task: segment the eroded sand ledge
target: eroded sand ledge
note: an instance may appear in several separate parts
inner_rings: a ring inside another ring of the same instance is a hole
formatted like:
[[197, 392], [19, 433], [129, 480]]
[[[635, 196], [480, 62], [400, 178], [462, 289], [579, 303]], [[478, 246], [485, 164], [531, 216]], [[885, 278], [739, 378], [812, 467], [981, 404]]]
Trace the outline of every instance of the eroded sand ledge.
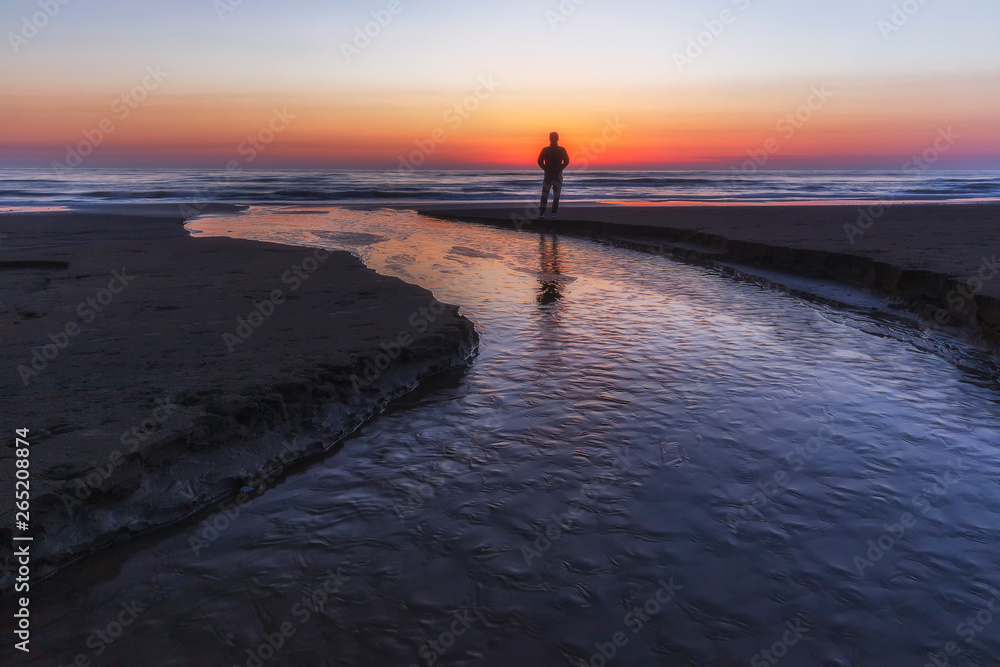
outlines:
[[[79, 213], [0, 215], [0, 274], [3, 359], [0, 398], [7, 436], [0, 457], [5, 480], [14, 470], [13, 428], [30, 428], [32, 561], [35, 576], [116, 539], [174, 521], [283, 469], [289, 463], [322, 451], [432, 373], [465, 364], [479, 342], [473, 326], [454, 306], [439, 304], [428, 290], [374, 272], [351, 254], [224, 238], [192, 238], [183, 228], [180, 216]], [[0, 503], [0, 541], [7, 550], [14, 519], [14, 496], [5, 483]]]
[[843, 205], [741, 205], [613, 206], [563, 205], [558, 220], [525, 224], [525, 207], [451, 205], [418, 207], [424, 215], [530, 230], [600, 237], [625, 246], [705, 264], [759, 267], [862, 286], [897, 298], [926, 322], [939, 325], [977, 328], [994, 336], [1000, 333], [1000, 214], [1000, 205], [993, 203], [911, 203], [883, 206], [872, 203]]

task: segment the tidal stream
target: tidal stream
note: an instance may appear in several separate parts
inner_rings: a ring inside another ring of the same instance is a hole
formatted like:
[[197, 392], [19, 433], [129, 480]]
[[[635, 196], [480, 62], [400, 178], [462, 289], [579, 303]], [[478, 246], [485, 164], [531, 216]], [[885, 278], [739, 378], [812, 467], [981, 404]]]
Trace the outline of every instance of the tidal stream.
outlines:
[[93, 665], [699, 665], [925, 665], [936, 653], [955, 665], [996, 665], [1000, 650], [1000, 386], [991, 377], [961, 369], [867, 316], [809, 302], [703, 268], [583, 240], [428, 219], [407, 211], [258, 208], [241, 215], [202, 218], [189, 224], [193, 232], [351, 250], [375, 270], [428, 288], [442, 301], [460, 305], [482, 334], [482, 349], [466, 369], [439, 375], [348, 438], [336, 452], [297, 468], [237, 512], [225, 507], [128, 545], [109, 549], [33, 587], [36, 664], [71, 664], [81, 654]]

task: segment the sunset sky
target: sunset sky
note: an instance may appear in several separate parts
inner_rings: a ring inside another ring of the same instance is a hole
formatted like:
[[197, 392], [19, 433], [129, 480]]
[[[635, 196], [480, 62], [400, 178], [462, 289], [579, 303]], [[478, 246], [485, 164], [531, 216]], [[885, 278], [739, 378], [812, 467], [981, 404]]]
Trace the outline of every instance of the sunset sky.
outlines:
[[415, 0], [340, 2], [328, 0], [37, 0], [5, 0], [0, 8], [0, 166], [49, 166], [82, 144], [84, 166], [191, 166], [222, 168], [235, 159], [247, 167], [399, 167], [403, 158], [417, 168], [530, 167], [550, 130], [559, 130], [569, 151], [607, 168], [729, 168], [757, 156], [767, 167], [896, 168], [934, 145], [942, 131], [956, 137], [935, 167], [1000, 168], [1000, 8], [997, 0], [840, 0], [820, 3], [797, 0], [509, 0], [503, 3]]

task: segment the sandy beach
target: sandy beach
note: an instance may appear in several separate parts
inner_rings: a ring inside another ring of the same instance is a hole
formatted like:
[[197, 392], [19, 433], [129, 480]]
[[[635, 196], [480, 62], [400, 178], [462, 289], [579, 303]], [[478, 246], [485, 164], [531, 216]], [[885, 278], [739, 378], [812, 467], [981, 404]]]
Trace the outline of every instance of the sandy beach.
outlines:
[[[962, 609], [977, 609], [977, 581], [996, 559], [988, 522], [997, 435], [996, 372], [983, 372], [952, 332], [925, 332], [881, 313], [831, 306], [698, 266], [698, 262], [751, 266], [732, 257], [733, 248], [757, 249], [753, 240], [711, 240], [708, 226], [665, 236], [564, 215], [573, 234], [541, 233], [442, 220], [405, 211], [263, 205], [182, 225], [175, 217], [96, 214], [17, 216], [4, 228], [4, 333], [12, 342], [2, 403], [13, 427], [31, 428], [33, 576], [99, 546], [172, 521], [221, 499], [175, 525], [73, 562], [31, 588], [32, 648], [58, 664], [154, 664], [163, 657], [189, 664], [283, 664], [329, 654], [350, 664], [408, 664], [464, 610], [475, 620], [440, 664], [460, 663], [479, 652], [498, 664], [557, 664], [566, 655], [597, 656], [594, 636], [614, 637], [630, 605], [661, 604], [649, 629], [656, 646], [673, 646], [679, 636], [699, 643], [659, 652], [640, 640], [622, 647], [621, 663], [746, 664], [792, 611], [814, 621], [815, 653], [828, 662], [856, 663], [853, 655], [926, 655], [954, 625], [954, 609], [934, 607], [938, 590], [958, 596]], [[468, 323], [431, 301], [431, 292], [474, 321], [483, 341], [473, 364], [430, 379], [380, 413], [383, 402], [434, 370], [462, 364], [474, 344]], [[928, 603], [914, 626], [872, 623], [871, 617], [913, 598]], [[793, 263], [752, 270], [822, 286]], [[326, 456], [288, 467], [378, 412]], [[897, 545], [884, 536], [907, 511], [913, 519]], [[996, 640], [985, 636], [968, 654], [995, 655]], [[740, 225], [732, 206], [717, 206], [719, 224]], [[325, 238], [364, 257], [314, 249]], [[928, 491], [936, 478], [951, 484], [947, 499]], [[912, 579], [898, 575], [913, 563], [930, 563]], [[809, 209], [776, 207], [765, 214], [793, 216]], [[308, 617], [302, 597], [323, 590]], [[603, 603], [566, 602], [580, 590]], [[855, 654], [842, 650], [845, 633], [857, 637]], [[903, 590], [886, 589], [887, 576], [906, 582]], [[846, 619], [844, 631], [826, 628], [834, 616]], [[958, 348], [956, 362], [932, 344]], [[4, 615], [24, 605], [7, 596]], [[649, 207], [649, 214], [671, 215], [670, 207]]]
[[[376, 273], [351, 254], [223, 238], [193, 238], [184, 228], [180, 216], [163, 206], [125, 212], [10, 214], [0, 216], [3, 346], [6, 351], [0, 402], [9, 429], [30, 429], [32, 523], [44, 538], [33, 551], [34, 576], [107, 543], [181, 518], [223, 497], [260, 494], [293, 462], [324, 450], [432, 373], [465, 364], [478, 342], [473, 326], [451, 305], [439, 304], [428, 290]], [[0, 499], [5, 549], [14, 523], [14, 493]], [[14, 446], [0, 452], [5, 469], [13, 469]]]
[[994, 334], [1000, 333], [1000, 209], [997, 203], [913, 203], [886, 205], [873, 202], [824, 205], [564, 205], [556, 221], [529, 222], [530, 213], [523, 207], [442, 205], [417, 207], [427, 215], [529, 230], [596, 236], [640, 249], [704, 263], [757, 267], [865, 287], [896, 298], [929, 325], [972, 327]]

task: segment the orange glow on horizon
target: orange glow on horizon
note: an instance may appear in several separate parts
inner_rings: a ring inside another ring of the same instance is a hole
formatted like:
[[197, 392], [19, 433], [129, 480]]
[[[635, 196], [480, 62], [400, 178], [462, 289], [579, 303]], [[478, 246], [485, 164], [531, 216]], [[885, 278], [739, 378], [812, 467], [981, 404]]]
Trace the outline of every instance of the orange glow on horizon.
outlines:
[[[1000, 133], [994, 120], [1000, 112], [1000, 92], [986, 92], [982, 81], [955, 81], [952, 91], [926, 91], [916, 84], [900, 84], [887, 91], [873, 86], [831, 86], [831, 99], [790, 123], [787, 116], [803, 109], [810, 93], [809, 86], [787, 84], [750, 92], [707, 90], [628, 92], [605, 96], [494, 95], [463, 109], [461, 93], [362, 94], [315, 97], [177, 95], [157, 94], [127, 113], [100, 95], [5, 95], [0, 110], [0, 149], [12, 159], [44, 166], [67, 157], [67, 147], [101, 139], [84, 163], [89, 166], [124, 164], [184, 165], [223, 168], [233, 160], [245, 167], [363, 167], [394, 169], [408, 164], [421, 169], [468, 167], [531, 169], [551, 130], [557, 130], [575, 165], [596, 168], [729, 168], [753, 159], [773, 167], [790, 160], [835, 165], [863, 164], [874, 159], [899, 160], [926, 150], [941, 130], [951, 127], [958, 136], [947, 157], [986, 160], [1000, 155]], [[964, 94], [978, 104], [958, 109], [953, 102]], [[272, 130], [275, 113], [290, 117], [278, 132]]]

